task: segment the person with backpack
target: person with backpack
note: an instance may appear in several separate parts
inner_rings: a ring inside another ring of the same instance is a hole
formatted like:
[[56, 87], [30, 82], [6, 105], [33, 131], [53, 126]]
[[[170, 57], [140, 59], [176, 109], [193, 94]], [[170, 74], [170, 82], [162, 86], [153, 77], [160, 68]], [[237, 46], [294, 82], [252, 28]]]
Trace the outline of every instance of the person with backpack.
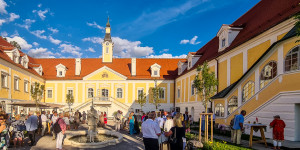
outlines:
[[62, 148], [63, 140], [66, 129], [66, 123], [64, 121], [63, 117], [64, 117], [63, 113], [59, 113], [59, 118], [55, 121], [57, 122], [53, 125], [53, 129], [56, 134], [57, 134], [56, 149], [62, 150]]
[[[53, 115], [51, 119], [51, 123], [53, 129], [53, 126], [58, 118], [56, 110], [55, 112], [54, 110]], [[53, 140], [55, 140], [56, 135], [54, 131], [52, 132], [53, 136]]]
[[23, 120], [20, 120], [20, 115], [16, 115], [15, 118], [16, 121], [12, 122], [11, 125], [13, 127], [12, 136], [13, 141], [14, 145], [14, 149], [15, 148], [17, 147], [17, 143], [19, 140], [19, 146], [22, 146], [22, 144], [24, 137], [24, 132], [22, 132], [26, 130], [26, 128], [25, 124]]
[[35, 133], [38, 127], [38, 117], [36, 115], [35, 116], [31, 110], [28, 114], [28, 118], [25, 123], [27, 132], [28, 132], [29, 136], [29, 138], [31, 142], [29, 145], [29, 146], [33, 146], [35, 142]]

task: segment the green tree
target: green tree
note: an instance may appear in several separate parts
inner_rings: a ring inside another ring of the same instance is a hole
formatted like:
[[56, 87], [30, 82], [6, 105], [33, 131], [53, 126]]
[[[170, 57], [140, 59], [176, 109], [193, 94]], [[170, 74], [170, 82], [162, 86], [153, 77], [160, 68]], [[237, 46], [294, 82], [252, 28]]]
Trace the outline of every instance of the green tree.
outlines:
[[41, 83], [35, 82], [34, 85], [31, 85], [31, 89], [30, 93], [31, 91], [31, 96], [34, 101], [35, 101], [36, 105], [36, 109], [40, 108], [39, 107], [39, 105], [38, 105], [40, 101], [43, 97], [44, 91], [45, 86], [40, 84]]
[[163, 89], [157, 86], [157, 80], [153, 80], [155, 81], [155, 86], [156, 87], [152, 88], [152, 95], [153, 101], [153, 105], [155, 105], [156, 111], [160, 105], [161, 102], [159, 98], [159, 93], [164, 91], [163, 90]]
[[218, 81], [215, 76], [215, 74], [214, 72], [209, 70], [208, 63], [204, 61], [203, 65], [197, 67], [197, 71], [198, 73], [195, 78], [193, 82], [194, 84], [194, 86], [197, 90], [197, 94], [199, 94], [203, 99], [202, 101], [205, 108], [205, 113], [207, 113], [207, 110], [208, 104], [211, 100], [211, 97], [216, 93], [217, 89]]
[[141, 111], [142, 109], [142, 108], [146, 103], [146, 93], [140, 93], [138, 96], [138, 100], [137, 101], [140, 106], [141, 106]]
[[66, 93], [66, 101], [69, 107], [69, 111], [71, 112], [71, 107], [74, 103], [74, 98], [72, 93], [68, 93], [67, 95]]
[[[21, 46], [15, 41], [10, 41], [9, 43], [18, 49], [21, 50]], [[3, 37], [2, 38], [7, 41], [7, 38]]]

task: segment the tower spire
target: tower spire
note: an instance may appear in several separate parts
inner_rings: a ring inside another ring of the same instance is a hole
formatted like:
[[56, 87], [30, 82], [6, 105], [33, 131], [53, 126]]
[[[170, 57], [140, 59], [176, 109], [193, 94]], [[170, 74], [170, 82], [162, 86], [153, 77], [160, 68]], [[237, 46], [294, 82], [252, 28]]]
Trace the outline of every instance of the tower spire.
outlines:
[[109, 18], [109, 17], [108, 15], [106, 27], [110, 27]]

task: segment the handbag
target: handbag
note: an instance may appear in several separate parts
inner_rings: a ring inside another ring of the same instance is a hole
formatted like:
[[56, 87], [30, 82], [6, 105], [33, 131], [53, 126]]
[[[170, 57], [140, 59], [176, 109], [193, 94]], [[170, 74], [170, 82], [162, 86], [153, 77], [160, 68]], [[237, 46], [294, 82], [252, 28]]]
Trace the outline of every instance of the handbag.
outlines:
[[176, 126], [175, 129], [175, 133], [172, 139], [172, 137], [169, 138], [169, 143], [172, 144], [176, 144], [177, 143], [176, 132]]

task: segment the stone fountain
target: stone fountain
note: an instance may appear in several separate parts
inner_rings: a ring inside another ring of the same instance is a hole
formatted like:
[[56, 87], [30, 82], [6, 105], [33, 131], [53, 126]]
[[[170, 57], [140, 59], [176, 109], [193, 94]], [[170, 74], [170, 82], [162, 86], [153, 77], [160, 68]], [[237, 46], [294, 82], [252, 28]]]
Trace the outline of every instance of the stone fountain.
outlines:
[[[91, 106], [91, 108], [88, 112], [87, 116], [88, 122], [88, 130], [71, 131], [67, 131], [66, 134], [67, 135], [64, 141], [65, 146], [66, 145], [70, 145], [79, 148], [102, 148], [111, 145], [115, 145], [123, 141], [123, 135], [118, 132], [102, 129], [104, 128], [98, 129], [97, 128], [97, 124], [99, 120], [98, 114], [96, 110], [95, 110], [93, 106]], [[83, 125], [81, 126], [85, 126], [87, 125]]]

